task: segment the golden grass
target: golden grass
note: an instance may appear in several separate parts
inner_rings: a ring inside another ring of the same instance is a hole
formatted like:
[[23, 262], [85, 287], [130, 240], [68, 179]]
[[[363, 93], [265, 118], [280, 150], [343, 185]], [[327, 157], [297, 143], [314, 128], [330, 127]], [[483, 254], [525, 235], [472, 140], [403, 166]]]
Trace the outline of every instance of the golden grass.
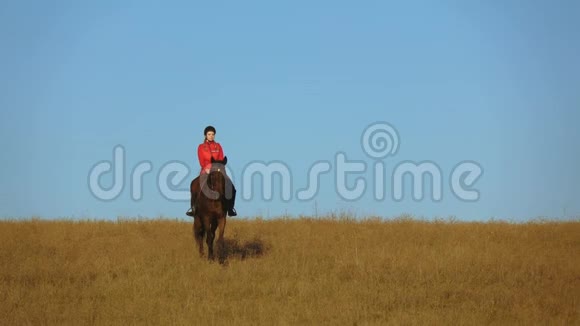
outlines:
[[474, 223], [418, 221], [404, 218], [390, 221], [373, 220], [307, 219], [243, 220], [229, 218], [226, 230], [228, 253], [227, 264], [210, 263], [199, 257], [194, 246], [190, 223], [173, 220], [67, 221], [0, 221], [0, 320], [3, 325], [119, 324], [187, 325], [198, 324], [222, 325], [233, 324], [333, 324], [348, 325], [387, 324], [580, 324], [580, 222], [542, 222], [519, 224], [500, 222]]

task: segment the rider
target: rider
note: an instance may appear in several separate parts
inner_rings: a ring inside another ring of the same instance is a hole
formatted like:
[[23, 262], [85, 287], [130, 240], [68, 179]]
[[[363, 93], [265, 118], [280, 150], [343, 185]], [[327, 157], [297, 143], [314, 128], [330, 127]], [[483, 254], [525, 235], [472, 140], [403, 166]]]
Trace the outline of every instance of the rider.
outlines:
[[[201, 167], [200, 176], [209, 174], [211, 167], [211, 159], [223, 161], [224, 155], [221, 145], [217, 142], [215, 142], [216, 129], [212, 126], [207, 126], [204, 130], [204, 142], [198, 146], [198, 159]], [[236, 190], [231, 180], [226, 174], [226, 185], [231, 187], [231, 199], [226, 199], [228, 210], [228, 216], [236, 216], [237, 213], [234, 207], [235, 203]], [[185, 214], [192, 217], [195, 215], [195, 205], [194, 207], [195, 198], [200, 190], [200, 177], [198, 176], [192, 181], [192, 194], [191, 207]]]

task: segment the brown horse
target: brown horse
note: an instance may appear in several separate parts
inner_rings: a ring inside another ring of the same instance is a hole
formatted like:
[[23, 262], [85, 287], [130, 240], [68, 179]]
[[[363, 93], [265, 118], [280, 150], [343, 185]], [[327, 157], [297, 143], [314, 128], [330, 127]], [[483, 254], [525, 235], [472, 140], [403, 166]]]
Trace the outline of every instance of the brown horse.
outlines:
[[208, 249], [208, 259], [214, 260], [214, 250], [213, 245], [215, 236], [215, 232], [219, 227], [219, 235], [217, 243], [218, 248], [218, 257], [222, 258], [224, 251], [224, 240], [223, 236], [225, 231], [227, 211], [226, 188], [226, 173], [225, 166], [227, 163], [227, 156], [223, 161], [219, 161], [212, 159], [212, 164], [209, 175], [204, 173], [199, 176], [199, 182], [196, 186], [196, 180], [192, 181], [190, 188], [192, 197], [192, 203], [196, 206], [193, 229], [193, 235], [199, 247], [199, 253], [203, 257], [203, 238], [205, 233]]

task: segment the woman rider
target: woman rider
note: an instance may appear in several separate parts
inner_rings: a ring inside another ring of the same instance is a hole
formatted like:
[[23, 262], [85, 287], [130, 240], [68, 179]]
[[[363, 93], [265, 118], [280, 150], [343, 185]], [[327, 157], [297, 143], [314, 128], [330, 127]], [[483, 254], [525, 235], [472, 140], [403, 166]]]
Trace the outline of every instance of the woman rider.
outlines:
[[[223, 161], [224, 155], [221, 145], [217, 142], [215, 142], [216, 129], [212, 126], [207, 126], [204, 130], [204, 142], [198, 146], [198, 158], [201, 168], [200, 175], [194, 179], [192, 183], [191, 203], [191, 207], [185, 214], [194, 218], [195, 212], [195, 201], [200, 191], [200, 177], [204, 174], [209, 174], [211, 167], [211, 159]], [[237, 213], [234, 207], [235, 203], [236, 190], [233, 184], [227, 175], [225, 175], [226, 179], [226, 187], [231, 187], [231, 198], [226, 198], [227, 207], [229, 216], [236, 216]]]

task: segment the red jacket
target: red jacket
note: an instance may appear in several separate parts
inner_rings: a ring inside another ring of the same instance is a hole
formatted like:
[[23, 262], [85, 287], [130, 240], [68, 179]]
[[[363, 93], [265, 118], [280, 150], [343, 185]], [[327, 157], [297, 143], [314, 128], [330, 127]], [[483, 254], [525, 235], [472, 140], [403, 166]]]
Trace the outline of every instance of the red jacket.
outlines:
[[207, 141], [207, 140], [198, 146], [198, 157], [201, 168], [200, 174], [204, 172], [204, 171], [208, 172], [211, 167], [211, 156], [216, 160], [224, 160], [224, 155], [223, 150], [220, 144], [214, 141]]

